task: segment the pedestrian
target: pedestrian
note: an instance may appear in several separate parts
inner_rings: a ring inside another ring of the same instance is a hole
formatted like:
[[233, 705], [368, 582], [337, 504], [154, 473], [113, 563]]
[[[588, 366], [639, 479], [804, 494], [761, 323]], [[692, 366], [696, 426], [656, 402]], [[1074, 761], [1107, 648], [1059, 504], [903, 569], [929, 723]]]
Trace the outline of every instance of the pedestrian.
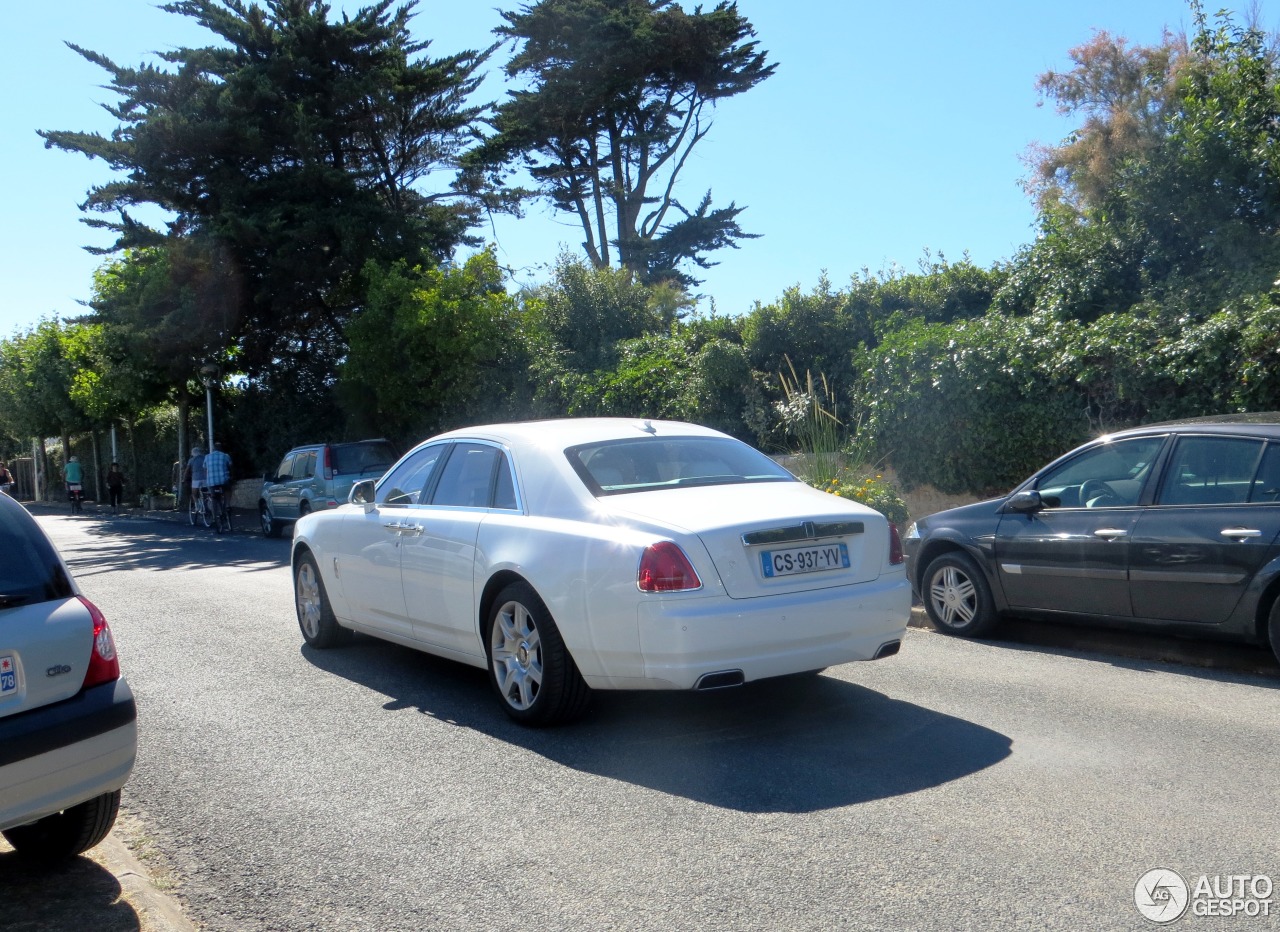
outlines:
[[82, 511], [83, 490], [83, 471], [77, 456], [72, 455], [64, 467], [64, 478], [73, 513], [78, 513]]
[[191, 490], [193, 498], [200, 494], [200, 490], [204, 488], [205, 482], [205, 458], [202, 447], [195, 445], [192, 449], [192, 454], [187, 464], [184, 474], [184, 482]]
[[232, 460], [224, 451], [220, 442], [214, 442], [213, 449], [204, 458], [205, 480], [213, 498], [215, 519], [217, 518], [217, 531], [221, 534], [223, 527], [221, 516], [222, 510], [229, 507], [227, 488], [231, 480]]
[[121, 506], [123, 489], [125, 478], [117, 462], [113, 462], [110, 466], [106, 479], [112, 511], [118, 514]]
[[13, 478], [6, 465], [3, 461], [0, 461], [0, 491], [7, 495], [11, 495], [11, 487], [13, 482]]

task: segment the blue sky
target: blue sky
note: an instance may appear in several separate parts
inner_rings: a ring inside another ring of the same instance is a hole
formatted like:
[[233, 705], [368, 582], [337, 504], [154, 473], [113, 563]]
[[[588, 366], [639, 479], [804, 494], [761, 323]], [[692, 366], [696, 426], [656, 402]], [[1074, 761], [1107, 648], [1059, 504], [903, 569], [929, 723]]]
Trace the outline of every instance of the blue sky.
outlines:
[[[1025, 172], [1020, 157], [1032, 142], [1057, 142], [1073, 127], [1038, 102], [1034, 81], [1043, 71], [1069, 67], [1068, 51], [1101, 28], [1145, 45], [1158, 41], [1164, 27], [1185, 31], [1192, 19], [1184, 0], [1087, 0], [1048, 5], [1017, 0], [962, 4], [951, 1], [890, 4], [860, 0], [739, 0], [738, 6], [779, 68], [772, 79], [718, 108], [713, 129], [683, 173], [679, 194], [694, 205], [709, 187], [715, 203], [747, 206], [739, 222], [762, 237], [721, 252], [700, 289], [722, 314], [738, 314], [775, 299], [792, 284], [810, 290], [824, 271], [837, 288], [865, 268], [875, 273], [895, 265], [914, 272], [926, 251], [958, 261], [966, 251], [982, 267], [1010, 258], [1034, 236], [1032, 208], [1018, 182]], [[0, 46], [4, 136], [0, 140], [0, 178], [4, 178], [4, 222], [0, 227], [0, 339], [48, 317], [76, 316], [89, 296], [93, 272], [103, 260], [80, 247], [110, 244], [109, 234], [83, 226], [78, 206], [89, 188], [112, 177], [103, 163], [43, 147], [37, 128], [109, 132], [115, 123], [99, 105], [116, 101], [101, 85], [107, 74], [66, 48], [68, 40], [130, 66], [150, 60], [152, 51], [207, 44], [212, 38], [184, 17], [165, 13], [146, 0], [62, 0], [49, 4], [20, 4], [8, 12]], [[532, 208], [524, 220], [501, 219], [481, 231], [523, 285], [542, 282], [562, 245], [579, 253], [580, 231], [541, 208]], [[489, 0], [420, 0], [412, 31], [439, 55], [488, 45], [502, 5]], [[481, 90], [491, 100], [503, 94], [501, 77], [494, 74]], [[1272, 29], [1271, 8], [1262, 4], [1262, 24]], [[333, 2], [334, 8], [353, 10], [364, 4]]]

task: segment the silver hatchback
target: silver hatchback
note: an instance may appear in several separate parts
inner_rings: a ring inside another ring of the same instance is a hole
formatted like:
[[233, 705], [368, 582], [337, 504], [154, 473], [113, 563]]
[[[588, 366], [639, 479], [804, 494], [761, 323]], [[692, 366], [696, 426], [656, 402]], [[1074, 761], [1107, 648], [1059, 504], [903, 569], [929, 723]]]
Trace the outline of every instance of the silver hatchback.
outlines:
[[0, 620], [0, 832], [19, 854], [35, 862], [54, 862], [80, 853], [102, 842], [115, 822], [123, 787], [133, 768], [137, 748], [136, 707], [132, 693], [121, 675], [111, 630], [103, 614], [80, 593], [65, 564], [45, 534], [21, 505], [4, 495], [0, 498]]
[[379, 478], [398, 458], [394, 448], [387, 440], [378, 439], [332, 444], [312, 444], [296, 447], [287, 453], [274, 473], [265, 477], [258, 504], [261, 527], [265, 536], [278, 538], [284, 528], [308, 513], [330, 509], [346, 502], [351, 487], [363, 478]]

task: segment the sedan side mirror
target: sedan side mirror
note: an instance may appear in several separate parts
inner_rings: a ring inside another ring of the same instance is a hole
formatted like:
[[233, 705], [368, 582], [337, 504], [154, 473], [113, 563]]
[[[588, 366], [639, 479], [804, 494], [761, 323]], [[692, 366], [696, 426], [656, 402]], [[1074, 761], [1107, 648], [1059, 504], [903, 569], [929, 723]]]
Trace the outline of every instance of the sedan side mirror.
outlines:
[[372, 479], [366, 479], [355, 483], [352, 487], [348, 497], [348, 503], [363, 505], [369, 505], [374, 504], [376, 480]]
[[1039, 492], [1034, 490], [1029, 490], [1016, 493], [1008, 499], [1006, 506], [1008, 510], [1026, 513], [1041, 510], [1044, 506], [1044, 502]]

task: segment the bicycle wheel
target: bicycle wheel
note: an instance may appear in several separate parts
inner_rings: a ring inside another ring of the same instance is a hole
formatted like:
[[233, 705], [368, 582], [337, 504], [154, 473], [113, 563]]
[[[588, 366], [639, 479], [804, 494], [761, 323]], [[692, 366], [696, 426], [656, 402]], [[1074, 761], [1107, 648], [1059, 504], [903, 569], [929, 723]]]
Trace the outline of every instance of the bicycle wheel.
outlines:
[[201, 523], [206, 529], [212, 526], [212, 503], [208, 493], [202, 490], [198, 512], [198, 516]]
[[197, 522], [198, 506], [198, 501], [199, 497], [198, 492], [192, 492], [188, 502], [188, 516], [190, 525], [194, 526]]
[[232, 533], [231, 513], [230, 509], [222, 498], [217, 498], [214, 503], [215, 513], [215, 523], [219, 533]]

